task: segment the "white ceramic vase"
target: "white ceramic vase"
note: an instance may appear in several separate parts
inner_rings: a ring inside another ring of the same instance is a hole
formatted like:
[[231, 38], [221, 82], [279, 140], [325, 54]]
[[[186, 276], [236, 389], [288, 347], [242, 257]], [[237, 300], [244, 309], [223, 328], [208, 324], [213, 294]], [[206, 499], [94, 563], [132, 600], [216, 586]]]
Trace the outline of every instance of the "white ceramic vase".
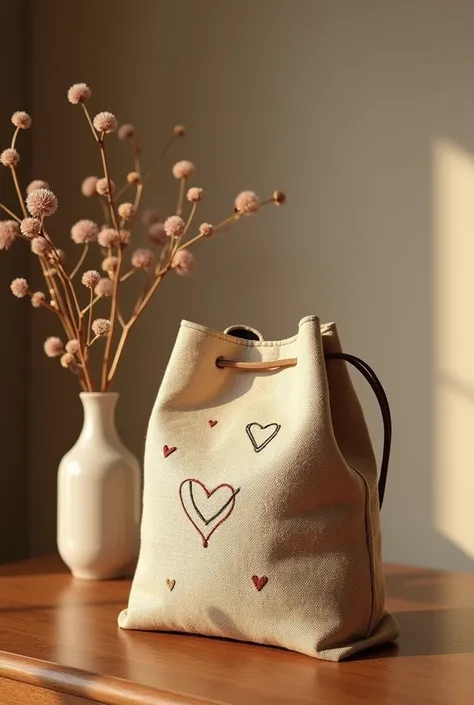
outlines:
[[58, 474], [58, 511], [57, 542], [60, 556], [76, 578], [95, 580], [116, 578], [129, 574], [133, 568], [138, 551], [141, 501], [141, 476], [138, 461], [123, 445], [117, 433], [115, 422], [115, 409], [118, 398], [117, 393], [81, 393], [80, 397], [84, 408], [84, 425], [76, 443], [61, 461]]

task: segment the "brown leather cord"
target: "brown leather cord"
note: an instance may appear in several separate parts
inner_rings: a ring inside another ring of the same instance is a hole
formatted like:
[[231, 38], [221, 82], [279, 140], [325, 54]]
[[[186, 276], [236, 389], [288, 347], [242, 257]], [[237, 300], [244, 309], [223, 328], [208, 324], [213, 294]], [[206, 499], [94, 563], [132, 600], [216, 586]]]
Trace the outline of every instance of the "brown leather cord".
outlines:
[[261, 362], [263, 361], [249, 362], [237, 361], [226, 359], [221, 357], [216, 359], [216, 366], [220, 368], [231, 368], [250, 371], [269, 370], [292, 367], [297, 365], [297, 358], [280, 359], [280, 360]]
[[[329, 353], [325, 355], [326, 361], [335, 360], [341, 360], [354, 366], [362, 375], [370, 385], [378, 401], [384, 425], [384, 436], [382, 458], [378, 486], [379, 507], [382, 507], [386, 486], [391, 448], [392, 432], [392, 424], [390, 406], [384, 388], [371, 367], [361, 359], [349, 354], [340, 352], [341, 353]], [[268, 371], [297, 366], [297, 358], [290, 358], [264, 362], [247, 362], [232, 360], [220, 357], [216, 361], [216, 366], [220, 368], [231, 368], [243, 371]]]

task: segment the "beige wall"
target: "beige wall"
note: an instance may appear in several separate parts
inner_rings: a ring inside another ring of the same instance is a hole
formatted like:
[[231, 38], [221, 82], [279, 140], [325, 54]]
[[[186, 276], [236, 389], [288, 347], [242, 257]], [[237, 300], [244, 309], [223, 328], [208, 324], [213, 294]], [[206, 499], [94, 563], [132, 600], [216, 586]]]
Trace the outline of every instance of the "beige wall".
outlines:
[[[451, 279], [444, 279], [443, 264], [454, 218], [460, 220], [455, 179], [474, 184], [473, 171], [451, 178], [452, 161], [438, 157], [444, 139], [467, 161], [474, 152], [474, 4], [468, 0], [325, 0], [153, 1], [44, 0], [33, 4], [33, 109], [36, 125], [33, 159], [35, 176], [49, 179], [63, 206], [55, 224], [66, 233], [72, 221], [91, 212], [77, 191], [82, 177], [97, 169], [97, 156], [81, 117], [63, 98], [69, 84], [85, 79], [94, 89], [93, 109], [111, 109], [123, 121], [134, 121], [147, 148], [146, 165], [151, 172], [146, 203], [171, 208], [171, 183], [162, 176], [155, 159], [167, 129], [177, 121], [186, 122], [191, 137], [175, 154], [198, 162], [198, 181], [208, 192], [202, 215], [213, 219], [226, 213], [235, 193], [244, 186], [264, 194], [276, 186], [288, 192], [286, 208], [270, 209], [220, 239], [199, 248], [199, 272], [189, 281], [169, 281], [138, 328], [126, 355], [119, 380], [122, 393], [120, 424], [124, 439], [141, 456], [147, 419], [181, 317], [189, 318], [220, 328], [243, 321], [261, 328], [267, 338], [291, 335], [300, 316], [316, 312], [325, 320], [337, 319], [347, 349], [371, 362], [385, 384], [392, 403], [395, 435], [392, 468], [384, 514], [385, 556], [390, 560], [471, 570], [474, 566], [474, 527], [466, 498], [473, 466], [470, 423], [456, 431], [462, 408], [472, 409], [474, 395], [469, 377], [472, 346], [460, 377], [449, 389], [449, 409], [444, 402], [443, 370], [455, 368], [455, 357], [444, 350], [449, 329], [444, 327], [470, 291], [450, 296]], [[58, 367], [42, 356], [40, 346], [47, 329], [35, 318], [32, 349], [31, 542], [36, 553], [53, 547], [55, 474], [58, 460], [77, 435], [80, 415], [73, 385]], [[455, 344], [470, 349], [464, 331], [472, 326], [472, 309], [468, 305], [465, 318], [456, 324]], [[360, 387], [375, 436], [380, 437], [377, 409], [364, 388]], [[474, 234], [474, 223], [457, 256], [463, 262], [462, 247]], [[441, 217], [437, 209], [445, 197], [449, 199]], [[471, 265], [462, 273], [467, 283]]]
[[[0, 340], [0, 417], [1, 439], [0, 481], [1, 485], [0, 540], [0, 562], [26, 556], [28, 549], [28, 472], [27, 443], [29, 418], [28, 407], [28, 382], [29, 310], [11, 295], [8, 286], [13, 277], [27, 275], [28, 262], [27, 253], [19, 242], [10, 252], [0, 252], [0, 317], [2, 329]], [[20, 50], [22, 34], [28, 29], [27, 3], [19, 0], [4, 0], [0, 5], [0, 26], [2, 30], [2, 40], [0, 44], [0, 62], [2, 66], [2, 118], [0, 126], [0, 142], [2, 150], [10, 145], [13, 127], [8, 119], [15, 109], [26, 107], [28, 49]], [[0, 171], [0, 201], [15, 204], [10, 174], [3, 166]], [[23, 174], [29, 172], [29, 139], [22, 143], [21, 153]]]

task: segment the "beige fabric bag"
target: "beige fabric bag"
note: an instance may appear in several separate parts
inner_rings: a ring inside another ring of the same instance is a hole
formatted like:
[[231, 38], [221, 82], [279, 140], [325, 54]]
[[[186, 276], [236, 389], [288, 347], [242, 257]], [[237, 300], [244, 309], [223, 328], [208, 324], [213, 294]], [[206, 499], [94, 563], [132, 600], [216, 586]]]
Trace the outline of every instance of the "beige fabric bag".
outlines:
[[[246, 340], [187, 322], [183, 322], [151, 416], [146, 442], [143, 517], [140, 555], [127, 609], [118, 616], [121, 628], [188, 632], [275, 645], [334, 661], [397, 638], [398, 629], [393, 617], [384, 611], [384, 583], [382, 574], [376, 464], [363, 415], [343, 359], [327, 359], [341, 351], [335, 324], [321, 325], [315, 316], [301, 320], [297, 336], [283, 341]], [[220, 368], [215, 363], [219, 358], [247, 363], [270, 362], [273, 369]], [[353, 357], [381, 399], [379, 383], [366, 365]], [[390, 418], [385, 411], [387, 435]]]

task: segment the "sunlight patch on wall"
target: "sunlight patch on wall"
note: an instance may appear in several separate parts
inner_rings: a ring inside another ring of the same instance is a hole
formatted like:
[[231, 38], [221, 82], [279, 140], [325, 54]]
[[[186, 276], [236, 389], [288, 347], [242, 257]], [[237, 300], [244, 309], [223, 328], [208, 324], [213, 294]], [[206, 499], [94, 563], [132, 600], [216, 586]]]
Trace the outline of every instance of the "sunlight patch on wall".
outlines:
[[434, 146], [434, 326], [435, 336], [433, 393], [434, 405], [434, 520], [438, 531], [469, 556], [474, 558], [474, 271], [474, 156], [447, 139], [439, 139]]

